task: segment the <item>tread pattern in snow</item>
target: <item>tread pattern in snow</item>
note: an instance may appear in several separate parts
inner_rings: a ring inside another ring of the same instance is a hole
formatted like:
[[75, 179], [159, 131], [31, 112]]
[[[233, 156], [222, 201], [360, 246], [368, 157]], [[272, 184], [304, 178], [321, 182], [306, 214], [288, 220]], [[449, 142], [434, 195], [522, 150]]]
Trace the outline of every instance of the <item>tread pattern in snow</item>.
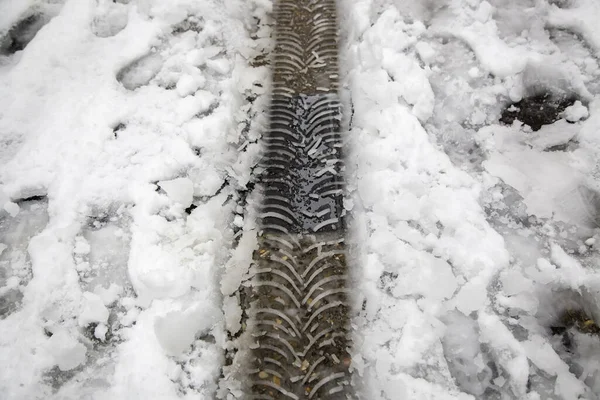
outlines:
[[256, 399], [345, 399], [353, 396], [350, 386], [348, 320], [348, 297], [343, 198], [343, 170], [341, 124], [341, 107], [338, 93], [337, 21], [334, 1], [282, 0], [275, 4], [276, 42], [273, 63], [273, 83], [269, 131], [263, 137], [264, 148], [262, 186], [263, 201], [259, 216], [261, 231], [258, 250], [254, 254], [252, 289], [247, 304], [247, 331], [252, 334], [250, 394]]

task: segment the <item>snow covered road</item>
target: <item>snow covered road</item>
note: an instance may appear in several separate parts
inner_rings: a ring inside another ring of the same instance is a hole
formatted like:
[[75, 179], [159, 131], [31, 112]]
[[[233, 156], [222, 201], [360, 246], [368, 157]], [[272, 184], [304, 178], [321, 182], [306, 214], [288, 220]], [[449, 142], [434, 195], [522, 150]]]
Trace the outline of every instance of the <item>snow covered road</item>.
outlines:
[[[273, 50], [271, 0], [0, 0], [0, 397], [8, 399], [120, 399], [241, 398], [232, 357], [237, 351], [234, 333], [242, 327], [238, 297], [256, 247], [258, 198], [253, 189], [270, 90], [269, 53]], [[349, 258], [352, 292], [352, 365], [356, 390], [366, 399], [600, 399], [600, 283], [599, 262], [600, 150], [600, 5], [594, 0], [339, 0], [341, 89], [346, 129], [347, 195], [343, 204], [350, 218]]]

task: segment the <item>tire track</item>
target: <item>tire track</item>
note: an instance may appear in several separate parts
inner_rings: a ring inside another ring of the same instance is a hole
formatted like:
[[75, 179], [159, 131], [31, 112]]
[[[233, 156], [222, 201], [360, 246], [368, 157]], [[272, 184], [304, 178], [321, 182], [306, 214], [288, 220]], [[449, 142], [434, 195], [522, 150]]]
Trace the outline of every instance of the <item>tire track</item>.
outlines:
[[259, 228], [258, 247], [253, 256], [250, 287], [244, 304], [247, 317], [245, 334], [249, 337], [249, 377], [244, 390], [253, 399], [352, 399], [349, 347], [349, 315], [343, 195], [344, 190], [340, 100], [338, 94], [338, 67], [336, 1], [302, 0], [279, 0], [274, 5], [276, 43], [272, 63], [272, 89], [269, 130], [263, 136], [263, 153], [260, 189], [262, 200], [259, 212]]

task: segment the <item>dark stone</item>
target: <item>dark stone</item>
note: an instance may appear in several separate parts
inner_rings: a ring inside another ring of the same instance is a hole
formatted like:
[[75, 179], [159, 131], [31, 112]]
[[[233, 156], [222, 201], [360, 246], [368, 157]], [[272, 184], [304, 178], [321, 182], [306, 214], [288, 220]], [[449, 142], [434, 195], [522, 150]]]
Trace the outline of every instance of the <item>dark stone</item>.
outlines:
[[553, 123], [560, 119], [562, 114], [566, 108], [574, 104], [577, 99], [573, 96], [557, 96], [550, 93], [546, 93], [530, 97], [527, 97], [516, 103], [510, 105], [503, 111], [500, 120], [502, 124], [511, 125], [516, 119], [526, 125], [530, 126], [533, 131], [537, 131], [544, 125], [548, 125]]

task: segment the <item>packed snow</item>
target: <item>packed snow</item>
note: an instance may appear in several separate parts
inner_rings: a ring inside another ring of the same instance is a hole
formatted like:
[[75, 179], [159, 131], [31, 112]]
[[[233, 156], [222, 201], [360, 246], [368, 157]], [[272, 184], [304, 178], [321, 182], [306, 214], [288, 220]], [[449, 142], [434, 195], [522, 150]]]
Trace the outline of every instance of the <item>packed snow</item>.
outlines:
[[[120, 399], [237, 398], [239, 385], [227, 355], [236, 350], [235, 334], [243, 328], [237, 290], [243, 285], [256, 243], [256, 196], [251, 190], [267, 118], [272, 0], [0, 0], [0, 397], [8, 399]], [[349, 235], [353, 293], [353, 366], [356, 390], [366, 399], [600, 399], [600, 276], [598, 272], [600, 185], [600, 5], [594, 0], [339, 0], [341, 79], [346, 122]], [[519, 120], [503, 123], [507, 113], [517, 113], [530, 97], [570, 101], [551, 122], [535, 128]]]

